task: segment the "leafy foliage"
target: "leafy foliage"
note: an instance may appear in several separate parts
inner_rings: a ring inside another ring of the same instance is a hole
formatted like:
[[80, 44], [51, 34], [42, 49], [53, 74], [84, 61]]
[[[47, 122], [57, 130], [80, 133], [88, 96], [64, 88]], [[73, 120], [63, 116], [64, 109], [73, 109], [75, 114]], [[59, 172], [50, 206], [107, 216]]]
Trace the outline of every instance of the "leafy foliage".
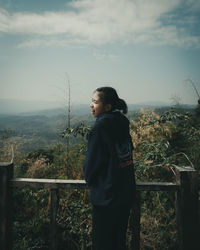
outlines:
[[[184, 166], [189, 165], [200, 171], [200, 156], [199, 152], [200, 138], [200, 110], [199, 105], [194, 112], [187, 113], [182, 110], [171, 109], [160, 112], [156, 112], [151, 110], [143, 110], [133, 114], [134, 120], [130, 117], [130, 130], [134, 146], [134, 157], [136, 177], [137, 181], [174, 181], [174, 166]], [[83, 179], [82, 164], [84, 160], [87, 140], [87, 136], [91, 128], [82, 123], [72, 128], [67, 128], [62, 134], [63, 138], [76, 138], [76, 144], [72, 144], [68, 156], [66, 153], [66, 147], [65, 143], [58, 143], [45, 148], [35, 150], [32, 152], [24, 155], [17, 153], [15, 161], [15, 177], [50, 178]], [[49, 239], [49, 190], [35, 190], [23, 188], [15, 191], [15, 197], [14, 240], [15, 244], [13, 249], [48, 249]], [[145, 250], [150, 249], [171, 249], [169, 250], [177, 249], [177, 239], [175, 213], [174, 193], [168, 192], [142, 192], [141, 197], [142, 201], [141, 206], [142, 213], [141, 218], [141, 249]], [[60, 204], [57, 216], [59, 235], [59, 249], [65, 249], [82, 250], [91, 249], [91, 230], [92, 226], [91, 215], [91, 206], [89, 202], [87, 189], [83, 191], [77, 190], [60, 190]], [[10, 137], [4, 137], [5, 146], [8, 144]], [[128, 246], [130, 246], [130, 237], [128, 237]]]
[[[199, 153], [200, 137], [200, 122], [197, 122], [197, 117], [192, 114], [182, 112], [176, 113], [174, 109], [171, 109], [159, 115], [153, 111], [147, 110], [143, 110], [140, 112], [136, 121], [131, 121], [130, 127], [134, 145], [135, 146], [134, 157], [137, 181], [173, 181], [174, 177], [174, 166], [185, 166], [189, 165], [199, 170], [199, 163], [200, 157]], [[141, 229], [141, 249], [177, 249], [177, 239], [176, 226], [175, 209], [174, 194], [169, 192], [165, 194], [162, 192], [142, 192], [142, 206]]]

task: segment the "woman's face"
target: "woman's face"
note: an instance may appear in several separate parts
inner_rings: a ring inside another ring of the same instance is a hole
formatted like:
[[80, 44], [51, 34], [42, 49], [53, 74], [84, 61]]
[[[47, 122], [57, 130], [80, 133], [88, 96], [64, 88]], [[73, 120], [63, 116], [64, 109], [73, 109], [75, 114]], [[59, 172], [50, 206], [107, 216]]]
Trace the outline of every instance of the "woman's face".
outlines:
[[96, 91], [93, 95], [92, 99], [92, 103], [90, 104], [91, 112], [94, 117], [98, 117], [101, 114], [105, 112], [107, 112], [107, 108], [105, 107], [104, 106], [102, 101], [99, 96], [99, 92]]

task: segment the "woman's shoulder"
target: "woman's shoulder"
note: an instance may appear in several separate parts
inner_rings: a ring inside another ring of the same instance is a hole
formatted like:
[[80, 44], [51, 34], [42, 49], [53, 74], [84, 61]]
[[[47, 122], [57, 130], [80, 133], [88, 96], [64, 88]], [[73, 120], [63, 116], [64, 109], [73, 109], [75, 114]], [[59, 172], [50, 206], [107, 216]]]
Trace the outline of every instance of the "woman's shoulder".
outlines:
[[107, 120], [105, 117], [101, 117], [101, 118], [96, 120], [93, 126], [92, 130], [100, 130], [104, 128], [106, 126]]
[[109, 131], [110, 123], [110, 119], [108, 115], [106, 114], [104, 115], [103, 113], [101, 116], [97, 118], [91, 130], [91, 134], [98, 133], [98, 134], [107, 133], [108, 129]]

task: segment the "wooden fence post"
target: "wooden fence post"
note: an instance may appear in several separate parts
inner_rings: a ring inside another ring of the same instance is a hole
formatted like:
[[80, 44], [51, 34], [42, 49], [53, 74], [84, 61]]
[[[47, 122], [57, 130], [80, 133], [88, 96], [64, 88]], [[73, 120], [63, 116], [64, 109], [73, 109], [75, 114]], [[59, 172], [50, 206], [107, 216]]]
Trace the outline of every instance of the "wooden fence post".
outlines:
[[200, 233], [199, 235], [198, 206], [198, 172], [194, 169], [190, 167], [177, 167], [176, 172], [177, 170], [177, 180], [180, 185], [179, 189], [176, 193], [176, 203], [177, 225], [178, 229], [179, 241], [180, 250], [199, 250], [199, 241]]
[[131, 249], [134, 250], [140, 250], [140, 226], [141, 208], [141, 202], [140, 191], [136, 191], [136, 202], [134, 202], [133, 207], [131, 213], [130, 219], [132, 234], [131, 245]]
[[58, 249], [57, 230], [57, 222], [56, 220], [57, 214], [59, 203], [59, 197], [58, 189], [56, 188], [52, 189], [50, 189], [50, 250], [56, 250]]
[[12, 193], [12, 189], [9, 182], [13, 177], [13, 163], [0, 163], [0, 246], [1, 250], [11, 250], [12, 248], [12, 210], [13, 206]]

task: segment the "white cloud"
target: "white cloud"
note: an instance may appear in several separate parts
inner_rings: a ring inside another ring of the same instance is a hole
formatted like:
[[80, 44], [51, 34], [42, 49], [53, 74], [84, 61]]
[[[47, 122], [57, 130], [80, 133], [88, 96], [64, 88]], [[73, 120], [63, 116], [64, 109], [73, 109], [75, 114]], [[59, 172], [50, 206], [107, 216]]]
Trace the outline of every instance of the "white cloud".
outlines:
[[93, 55], [98, 61], [111, 60], [116, 60], [118, 57], [118, 55], [104, 52], [100, 52], [97, 50], [93, 50], [92, 56]]
[[[184, 46], [195, 46], [200, 47], [200, 37], [190, 37], [186, 29], [179, 30], [176, 23], [170, 24], [164, 24], [160, 21], [163, 16], [181, 6], [183, 0], [105, 0], [78, 0], [70, 2], [70, 10], [63, 12], [45, 12], [41, 14], [25, 12], [9, 13], [4, 10], [0, 10], [0, 32], [6, 33], [17, 34], [30, 35], [26, 41], [22, 42], [20, 46], [42, 46], [40, 45], [59, 46], [84, 45], [93, 44], [98, 45], [117, 42], [126, 43], [164, 44], [168, 44]], [[188, 0], [187, 3], [191, 10], [195, 5], [195, 0]]]

